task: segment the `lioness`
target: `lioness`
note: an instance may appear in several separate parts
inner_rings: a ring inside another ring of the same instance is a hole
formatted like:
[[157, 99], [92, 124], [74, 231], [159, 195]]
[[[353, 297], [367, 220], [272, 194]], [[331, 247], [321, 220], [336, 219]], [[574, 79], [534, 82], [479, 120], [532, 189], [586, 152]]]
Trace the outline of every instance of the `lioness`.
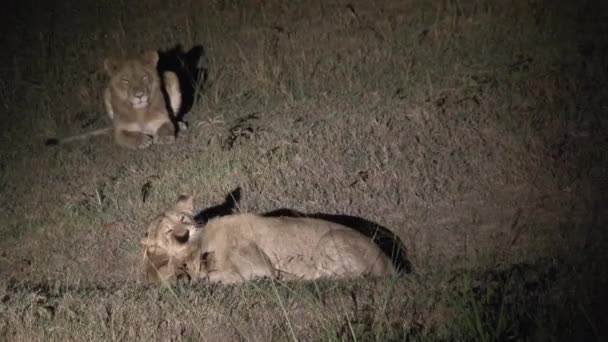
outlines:
[[[178, 113], [182, 101], [179, 82], [175, 73], [168, 71], [164, 72], [162, 82], [157, 69], [159, 54], [155, 51], [147, 51], [139, 56], [121, 61], [108, 58], [104, 62], [104, 69], [110, 77], [110, 81], [103, 94], [105, 109], [112, 122], [112, 127], [108, 127], [82, 134], [61, 139], [49, 139], [46, 144], [53, 145], [103, 134], [113, 131], [115, 140], [120, 146], [132, 149], [140, 149], [148, 147], [153, 143], [166, 144], [174, 142], [176, 133], [173, 115]], [[168, 96], [169, 104], [168, 109], [162, 91], [163, 84]]]
[[394, 274], [395, 269], [389, 258], [368, 238], [356, 231], [336, 223], [317, 219], [300, 217], [265, 217], [252, 214], [235, 214], [209, 220], [204, 226], [196, 225], [193, 218], [194, 212], [192, 196], [181, 195], [173, 208], [156, 217], [148, 226], [147, 235], [141, 242], [146, 248], [146, 273], [155, 270], [154, 276], [169, 280], [177, 275], [179, 267], [183, 266], [191, 278], [221, 283], [237, 283], [259, 277], [269, 277], [287, 280], [329, 278], [347, 278], [363, 276], [382, 276]]

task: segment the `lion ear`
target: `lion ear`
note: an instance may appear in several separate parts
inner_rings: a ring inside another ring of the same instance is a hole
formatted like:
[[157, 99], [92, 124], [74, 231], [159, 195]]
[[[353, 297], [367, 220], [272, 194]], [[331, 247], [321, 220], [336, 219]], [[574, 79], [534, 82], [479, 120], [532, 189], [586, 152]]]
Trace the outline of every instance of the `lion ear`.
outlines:
[[153, 67], [156, 67], [159, 59], [159, 55], [157, 51], [151, 50], [144, 52], [142, 56], [142, 61], [146, 64]]
[[182, 212], [186, 212], [192, 214], [193, 214], [194, 210], [193, 203], [193, 196], [189, 195], [187, 195], [181, 194], [183, 195], [179, 195], [175, 205], [175, 210]]
[[106, 58], [104, 61], [104, 68], [106, 72], [109, 76], [113, 76], [118, 70], [119, 66], [117, 61], [115, 59], [111, 58]]

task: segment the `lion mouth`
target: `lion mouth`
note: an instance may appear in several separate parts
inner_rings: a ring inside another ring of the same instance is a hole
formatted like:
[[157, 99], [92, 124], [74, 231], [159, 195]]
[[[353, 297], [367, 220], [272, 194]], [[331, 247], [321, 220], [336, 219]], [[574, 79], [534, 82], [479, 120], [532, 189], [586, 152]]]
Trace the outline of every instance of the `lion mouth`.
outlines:
[[132, 97], [130, 101], [134, 109], [142, 109], [148, 106], [148, 96], [144, 95], [140, 96], [136, 96]]
[[148, 104], [147, 100], [145, 101], [139, 100], [141, 101], [133, 101], [132, 104], [133, 108], [136, 109], [142, 109], [148, 106]]
[[182, 234], [174, 234], [174, 237], [177, 242], [181, 244], [184, 244], [188, 242], [190, 235], [190, 231], [188, 230], [184, 230], [186, 231]]

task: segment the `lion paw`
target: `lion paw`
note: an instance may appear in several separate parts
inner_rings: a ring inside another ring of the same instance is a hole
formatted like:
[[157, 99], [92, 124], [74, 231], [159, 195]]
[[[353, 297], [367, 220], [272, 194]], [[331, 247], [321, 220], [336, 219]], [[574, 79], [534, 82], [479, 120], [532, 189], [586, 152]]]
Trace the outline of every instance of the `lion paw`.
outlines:
[[183, 131], [187, 130], [188, 126], [187, 122], [183, 121], [179, 121], [178, 120], [177, 125], [179, 131]]
[[155, 141], [153, 141], [157, 144], [165, 145], [168, 144], [172, 144], [176, 141], [175, 136], [171, 135], [162, 135], [160, 136], [155, 136]]
[[153, 141], [152, 137], [151, 137], [147, 135], [141, 135], [137, 140], [135, 146], [138, 149], [143, 149], [147, 148], [152, 145]]

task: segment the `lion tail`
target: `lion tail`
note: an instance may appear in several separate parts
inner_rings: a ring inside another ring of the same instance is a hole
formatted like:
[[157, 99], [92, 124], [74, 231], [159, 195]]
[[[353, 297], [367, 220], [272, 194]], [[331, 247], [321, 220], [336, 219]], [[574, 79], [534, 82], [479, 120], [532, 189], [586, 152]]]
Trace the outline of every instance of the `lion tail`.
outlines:
[[103, 128], [73, 136], [62, 138], [51, 138], [47, 139], [45, 145], [49, 146], [53, 146], [62, 144], [73, 141], [80, 140], [95, 136], [103, 135], [108, 133], [112, 131], [112, 126]]

